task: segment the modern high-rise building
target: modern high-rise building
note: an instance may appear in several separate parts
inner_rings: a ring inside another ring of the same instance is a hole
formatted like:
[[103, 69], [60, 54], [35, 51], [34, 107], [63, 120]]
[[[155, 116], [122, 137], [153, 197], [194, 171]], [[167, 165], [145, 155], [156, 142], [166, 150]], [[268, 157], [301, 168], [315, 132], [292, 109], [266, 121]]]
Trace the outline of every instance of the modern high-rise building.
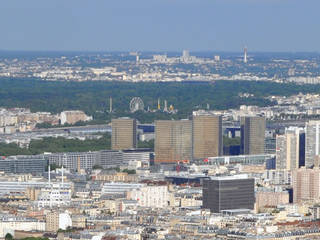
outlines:
[[203, 185], [203, 208], [210, 209], [211, 212], [218, 213], [223, 210], [242, 209], [254, 209], [255, 198], [254, 187], [254, 178], [249, 178], [245, 173], [244, 175], [240, 175], [220, 177], [214, 177], [209, 180], [204, 180]]
[[315, 121], [313, 120], [306, 123], [305, 143], [305, 166], [308, 168], [314, 166], [314, 162], [315, 156], [320, 154], [320, 143], [319, 145], [320, 139], [320, 121]]
[[292, 172], [293, 198], [293, 202], [295, 203], [299, 203], [305, 201], [319, 201], [320, 199], [320, 190], [319, 186], [320, 184], [320, 168], [316, 167], [312, 169], [304, 168], [305, 167], [298, 169], [297, 169]]
[[188, 120], [176, 120], [178, 121], [170, 120], [160, 120], [155, 122], [155, 163], [159, 163], [163, 162], [166, 163], [183, 161], [188, 160], [192, 160], [192, 121]]
[[136, 132], [137, 126], [136, 121], [135, 119], [125, 118], [119, 118], [117, 119], [112, 119], [112, 136], [111, 140], [112, 146], [112, 150], [119, 150], [136, 148], [137, 140], [137, 136]]
[[193, 159], [202, 159], [210, 157], [214, 157], [222, 155], [223, 151], [222, 134], [222, 117], [214, 115], [206, 114], [199, 115], [194, 115], [192, 123], [193, 137]]
[[276, 138], [276, 169], [286, 169], [291, 167], [290, 151], [289, 149], [289, 154], [287, 154], [287, 148], [291, 149], [292, 145], [293, 138], [289, 138], [291, 137], [287, 135], [277, 135]]
[[304, 156], [304, 143], [303, 139], [304, 135], [304, 130], [301, 128], [287, 128], [284, 135], [276, 135], [276, 169], [291, 170], [297, 169], [303, 164]]
[[241, 153], [246, 155], [257, 154], [264, 154], [265, 152], [265, 129], [266, 125], [264, 117], [256, 116], [243, 116], [245, 117], [241, 117], [240, 121], [241, 127]]

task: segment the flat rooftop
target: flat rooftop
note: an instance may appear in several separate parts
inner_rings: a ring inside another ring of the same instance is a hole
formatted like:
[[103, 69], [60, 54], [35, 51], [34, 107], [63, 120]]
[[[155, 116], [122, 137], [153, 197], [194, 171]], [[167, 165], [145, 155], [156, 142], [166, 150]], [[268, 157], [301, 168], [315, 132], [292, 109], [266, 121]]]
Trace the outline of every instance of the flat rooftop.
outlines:
[[246, 174], [237, 174], [239, 175], [225, 176], [220, 176], [214, 177], [216, 176], [211, 177], [211, 180], [220, 180], [218, 181], [225, 180], [229, 180], [244, 179], [248, 179], [248, 175]]

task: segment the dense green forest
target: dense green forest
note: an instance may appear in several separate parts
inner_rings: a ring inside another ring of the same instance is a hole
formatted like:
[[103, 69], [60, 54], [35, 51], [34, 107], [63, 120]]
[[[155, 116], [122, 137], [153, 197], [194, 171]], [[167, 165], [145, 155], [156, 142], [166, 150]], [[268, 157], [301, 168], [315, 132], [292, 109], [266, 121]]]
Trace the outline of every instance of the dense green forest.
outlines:
[[138, 148], [148, 148], [154, 150], [154, 140], [149, 140], [151, 141], [139, 141], [138, 144]]
[[[243, 104], [252, 105], [265, 106], [275, 104], [263, 97], [271, 95], [280, 95], [285, 96], [300, 93], [320, 93], [320, 85], [307, 85], [285, 84], [270, 82], [242, 81], [217, 81], [209, 83], [205, 82], [193, 83], [195, 82], [145, 83], [113, 82], [53, 82], [29, 79], [16, 79], [2, 78], [0, 81], [0, 107], [27, 107], [34, 111], [45, 111], [56, 113], [65, 110], [79, 109], [85, 111], [88, 115], [93, 115], [95, 120], [107, 120], [111, 118], [125, 115], [135, 117], [143, 122], [150, 122], [154, 119], [187, 118], [193, 110], [204, 108], [209, 104], [211, 109], [221, 109], [236, 108]], [[137, 112], [133, 114], [129, 114], [129, 103], [132, 97], [141, 97], [144, 102], [146, 109], [156, 109], [158, 97], [160, 98], [162, 106], [165, 99], [178, 110], [178, 114], [174, 115], [160, 112], [152, 113]], [[109, 97], [113, 97], [113, 106], [114, 112], [112, 115], [106, 112], [109, 110]], [[254, 97], [244, 98], [238, 97], [238, 93], [247, 93], [254, 94]]]
[[230, 138], [226, 136], [223, 136], [223, 145], [226, 146], [233, 146], [240, 145], [241, 141], [241, 138], [240, 137]]
[[[20, 238], [20, 240], [49, 240], [49, 238], [35, 237], [28, 237], [24, 238]], [[8, 232], [5, 236], [5, 240], [14, 240], [13, 236], [9, 233]]]
[[32, 140], [30, 143], [29, 148], [20, 148], [17, 144], [13, 143], [10, 144], [0, 143], [0, 156], [21, 155], [41, 154], [45, 152], [76, 152], [95, 151], [107, 149], [111, 149], [111, 138], [110, 134], [104, 134], [102, 138], [99, 139], [87, 140], [84, 141], [75, 139], [68, 139], [61, 137], [56, 138], [52, 137], [45, 138], [42, 140]]
[[[84, 141], [72, 139], [68, 139], [61, 137], [55, 138], [51, 137], [45, 138], [42, 140], [31, 140], [29, 148], [20, 148], [17, 144], [13, 143], [8, 144], [0, 143], [0, 156], [24, 155], [41, 154], [45, 152], [83, 152], [90, 151], [107, 150], [111, 149], [111, 138], [110, 134], [104, 134], [102, 138], [93, 140], [84, 140]], [[233, 138], [229, 138], [224, 135], [223, 140], [224, 146], [240, 145], [240, 137]], [[150, 148], [153, 152], [154, 148], [154, 139], [149, 141], [138, 141], [138, 148]]]
[[[111, 134], [104, 134], [101, 139], [86, 140], [68, 139], [61, 137], [56, 138], [52, 137], [48, 137], [41, 140], [32, 140], [30, 143], [29, 148], [20, 148], [17, 144], [13, 143], [8, 144], [4, 143], [0, 143], [0, 156], [24, 155], [28, 155], [41, 154], [45, 152], [82, 152], [103, 150], [107, 150], [111, 149]], [[154, 140], [142, 142], [140, 140], [138, 143], [138, 148], [149, 148], [154, 149]]]
[[[41, 80], [0, 78], [0, 107], [26, 107], [34, 111], [45, 111], [56, 113], [65, 110], [79, 109], [94, 117], [92, 124], [104, 123], [114, 117], [129, 116], [137, 119], [141, 122], [152, 122], [156, 119], [173, 119], [188, 118], [193, 110], [206, 108], [208, 103], [211, 110], [218, 110], [232, 108], [238, 108], [241, 104], [264, 106], [273, 105], [274, 103], [266, 99], [265, 96], [276, 95], [287, 96], [300, 93], [320, 93], [320, 85], [307, 85], [285, 84], [270, 82], [240, 81], [230, 81], [202, 82], [197, 83], [193, 82], [147, 83], [109, 82], [50, 82]], [[110, 149], [110, 135], [105, 134], [101, 139], [84, 141], [59, 138], [46, 138], [42, 140], [32, 140], [28, 149], [19, 148], [16, 144], [0, 144], [0, 155], [36, 154], [45, 152], [90, 151], [105, 149]], [[141, 97], [146, 107], [152, 110], [157, 108], [157, 101], [160, 97], [162, 106], [164, 100], [168, 100], [168, 105], [172, 104], [178, 110], [178, 114], [171, 114], [158, 111], [152, 112], [139, 111], [134, 113], [129, 113], [129, 101], [136, 96]], [[153, 148], [154, 142], [140, 142], [137, 147], [144, 148]], [[240, 139], [225, 139], [224, 145], [237, 145]], [[109, 97], [113, 97], [113, 114], [108, 113], [109, 107]], [[239, 97], [239, 93], [247, 93], [254, 94], [254, 97], [244, 98]], [[37, 127], [52, 127], [47, 124], [41, 124]], [[76, 125], [85, 125], [81, 122]]]

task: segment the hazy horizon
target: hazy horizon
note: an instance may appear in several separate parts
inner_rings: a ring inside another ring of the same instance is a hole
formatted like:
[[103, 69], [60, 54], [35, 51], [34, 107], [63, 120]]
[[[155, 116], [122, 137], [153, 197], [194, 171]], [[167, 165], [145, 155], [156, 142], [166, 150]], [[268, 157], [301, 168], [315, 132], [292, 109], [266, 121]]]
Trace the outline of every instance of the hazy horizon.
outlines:
[[179, 52], [185, 48], [193, 52], [211, 51], [216, 52], [242, 52], [243, 47], [247, 46], [249, 52], [320, 52], [320, 41], [318, 9], [320, 9], [320, 1], [316, 0], [303, 1], [299, 0], [203, 0], [199, 1], [191, 0], [111, 0], [105, 1], [91, 0], [59, 0], [53, 1], [31, 0], [27, 1], [11, 0], [1, 2], [0, 15], [0, 25], [2, 32], [0, 40], [0, 49], [4, 51], [56, 51], [97, 52], [121, 52], [130, 51], [153, 52]]
[[[188, 49], [176, 50], [165, 51], [167, 50], [134, 50], [136, 51], [130, 50], [27, 50], [13, 49], [15, 50], [0, 49], [0, 52], [5, 52], [38, 53], [127, 53], [134, 52], [146, 54], [153, 53], [165, 54], [166, 53], [175, 54], [179, 54], [181, 55], [183, 50], [188, 50], [190, 54], [191, 53], [215, 53], [220, 54], [218, 53], [225, 54], [243, 54], [243, 48], [238, 51], [233, 51], [223, 50], [225, 51], [217, 50], [192, 50]], [[254, 51], [250, 51], [250, 49], [248, 49], [248, 53], [255, 54], [320, 54], [320, 51], [260, 51], [258, 50]]]

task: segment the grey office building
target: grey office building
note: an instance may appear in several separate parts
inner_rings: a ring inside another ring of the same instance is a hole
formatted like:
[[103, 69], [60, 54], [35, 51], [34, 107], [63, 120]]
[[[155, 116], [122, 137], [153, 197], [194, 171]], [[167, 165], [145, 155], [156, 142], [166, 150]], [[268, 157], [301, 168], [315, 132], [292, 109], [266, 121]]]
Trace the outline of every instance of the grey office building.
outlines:
[[255, 198], [254, 191], [254, 179], [246, 177], [248, 175], [235, 175], [237, 176], [216, 177], [209, 180], [204, 180], [203, 185], [203, 208], [210, 209], [210, 211], [215, 213], [219, 213], [223, 210], [242, 209], [254, 209]]
[[113, 150], [105, 150], [90, 152], [76, 152], [56, 153], [52, 153], [41, 155], [51, 164], [55, 164], [59, 166], [63, 166], [67, 169], [74, 171], [85, 170], [92, 170], [93, 166], [98, 165], [105, 169], [117, 167], [124, 166], [128, 165], [130, 161], [135, 161], [150, 162], [150, 149], [130, 149], [128, 150], [119, 151]]
[[97, 161], [97, 152], [66, 152], [64, 153], [58, 153], [46, 154], [44, 155], [46, 159], [48, 159], [49, 164], [55, 164], [59, 166], [63, 166], [67, 169], [74, 170], [84, 169], [85, 170], [91, 170]]
[[120, 151], [107, 150], [103, 150], [98, 152], [97, 160], [96, 164], [100, 166], [105, 169], [107, 168], [118, 167], [122, 166], [123, 164], [123, 159], [122, 152]]
[[0, 171], [7, 173], [22, 174], [22, 173], [41, 174], [46, 171], [47, 161], [43, 156], [34, 155], [32, 156], [26, 156], [20, 155], [22, 156], [13, 156], [6, 158], [4, 158], [0, 159]]

